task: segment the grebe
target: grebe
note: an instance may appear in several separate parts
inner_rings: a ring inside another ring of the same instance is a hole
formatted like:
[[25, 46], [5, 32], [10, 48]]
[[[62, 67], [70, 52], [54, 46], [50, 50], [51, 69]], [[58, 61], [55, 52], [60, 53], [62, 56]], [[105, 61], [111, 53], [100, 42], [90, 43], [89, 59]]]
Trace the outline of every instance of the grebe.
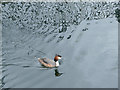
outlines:
[[59, 65], [59, 64], [58, 60], [61, 59], [62, 56], [56, 54], [54, 58], [54, 60], [53, 60], [46, 58], [38, 58], [38, 60], [43, 66], [48, 67], [58, 67]]

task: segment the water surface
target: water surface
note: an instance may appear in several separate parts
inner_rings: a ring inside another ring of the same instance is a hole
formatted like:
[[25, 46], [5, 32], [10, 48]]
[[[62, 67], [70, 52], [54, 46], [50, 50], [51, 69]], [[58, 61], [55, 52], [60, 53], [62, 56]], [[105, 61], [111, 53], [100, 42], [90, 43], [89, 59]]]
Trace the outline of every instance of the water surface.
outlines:
[[[3, 62], [2, 87], [5, 88], [25, 88], [29, 87], [30, 88], [118, 88], [118, 22], [119, 20], [117, 11], [119, 11], [118, 7], [118, 3], [110, 2], [76, 2], [78, 3], [71, 2], [67, 3], [63, 2], [51, 3], [37, 2], [33, 3], [25, 2], [27, 3], [22, 2], [12, 3], [2, 3], [2, 64]], [[60, 54], [64, 58], [60, 61], [61, 63], [60, 68], [45, 68], [41, 66], [37, 59], [37, 58], [46, 57], [53, 59], [55, 54]]]

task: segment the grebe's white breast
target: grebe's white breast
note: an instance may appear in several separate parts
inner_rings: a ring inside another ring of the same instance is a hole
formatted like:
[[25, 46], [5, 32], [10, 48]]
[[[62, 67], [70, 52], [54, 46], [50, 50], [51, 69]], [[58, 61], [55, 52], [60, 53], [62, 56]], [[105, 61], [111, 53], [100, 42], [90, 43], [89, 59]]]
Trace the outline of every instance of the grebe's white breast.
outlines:
[[55, 63], [56, 65], [54, 66], [58, 67], [59, 66], [59, 62], [57, 60]]

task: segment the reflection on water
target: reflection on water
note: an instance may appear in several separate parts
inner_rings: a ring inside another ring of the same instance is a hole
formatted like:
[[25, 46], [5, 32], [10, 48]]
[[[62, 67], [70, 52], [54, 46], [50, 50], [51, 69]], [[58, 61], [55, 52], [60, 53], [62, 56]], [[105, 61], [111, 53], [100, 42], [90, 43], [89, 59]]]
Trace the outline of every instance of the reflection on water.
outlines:
[[58, 69], [55, 69], [55, 76], [57, 77], [62, 75], [64, 73], [59, 73]]
[[115, 15], [119, 23], [120, 23], [120, 8], [117, 8], [115, 11]]
[[[60, 88], [70, 87], [73, 88], [99, 88], [101, 87], [106, 88], [110, 87], [115, 88], [118, 86], [117, 83], [118, 76], [117, 71], [118, 64], [117, 59], [117, 34], [118, 32], [117, 27], [119, 20], [119, 2], [13, 2], [3, 2], [2, 5], [2, 59], [3, 65], [2, 88], [23, 88], [27, 87], [32, 88]], [[53, 59], [53, 56], [57, 53], [63, 56], [64, 60], [60, 61], [60, 68], [45, 68], [40, 65], [37, 58], [47, 57]]]
[[[65, 38], [64, 36], [63, 34], [69, 33], [68, 36], [66, 38], [69, 39], [72, 37], [72, 33], [74, 32], [68, 33], [70, 32], [70, 29], [67, 28], [72, 24], [73, 25], [78, 25], [84, 20], [93, 20], [93, 19], [97, 20], [110, 17], [111, 18], [113, 17], [114, 13], [114, 11], [118, 5], [117, 3], [112, 3], [114, 2], [109, 3], [103, 2], [96, 2], [91, 3], [81, 2], [75, 3], [77, 2], [68, 2], [70, 3], [65, 2], [61, 2], [51, 3], [52, 2], [47, 3], [43, 2], [33, 3], [28, 2], [10, 3], [10, 2], [8, 3], [4, 2], [3, 4], [2, 2], [3, 8], [2, 18], [4, 19], [3, 25], [7, 26], [11, 24], [8, 23], [11, 22], [15, 23], [22, 33], [31, 33], [39, 37], [39, 36], [43, 36], [43, 39], [47, 38], [47, 36], [52, 36], [46, 41], [48, 42], [52, 41], [56, 38], [58, 38], [59, 39], [55, 42], [58, 42], [64, 39]], [[62, 34], [57, 34], [60, 33]], [[9, 20], [11, 21], [8, 21]]]

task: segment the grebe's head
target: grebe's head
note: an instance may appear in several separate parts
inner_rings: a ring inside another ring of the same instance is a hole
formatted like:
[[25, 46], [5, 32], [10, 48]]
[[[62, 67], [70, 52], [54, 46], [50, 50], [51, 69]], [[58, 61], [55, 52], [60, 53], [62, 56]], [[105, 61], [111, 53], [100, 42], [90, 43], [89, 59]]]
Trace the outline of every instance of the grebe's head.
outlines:
[[54, 60], [55, 62], [62, 58], [62, 57], [63, 56], [59, 55], [56, 54], [54, 58]]

